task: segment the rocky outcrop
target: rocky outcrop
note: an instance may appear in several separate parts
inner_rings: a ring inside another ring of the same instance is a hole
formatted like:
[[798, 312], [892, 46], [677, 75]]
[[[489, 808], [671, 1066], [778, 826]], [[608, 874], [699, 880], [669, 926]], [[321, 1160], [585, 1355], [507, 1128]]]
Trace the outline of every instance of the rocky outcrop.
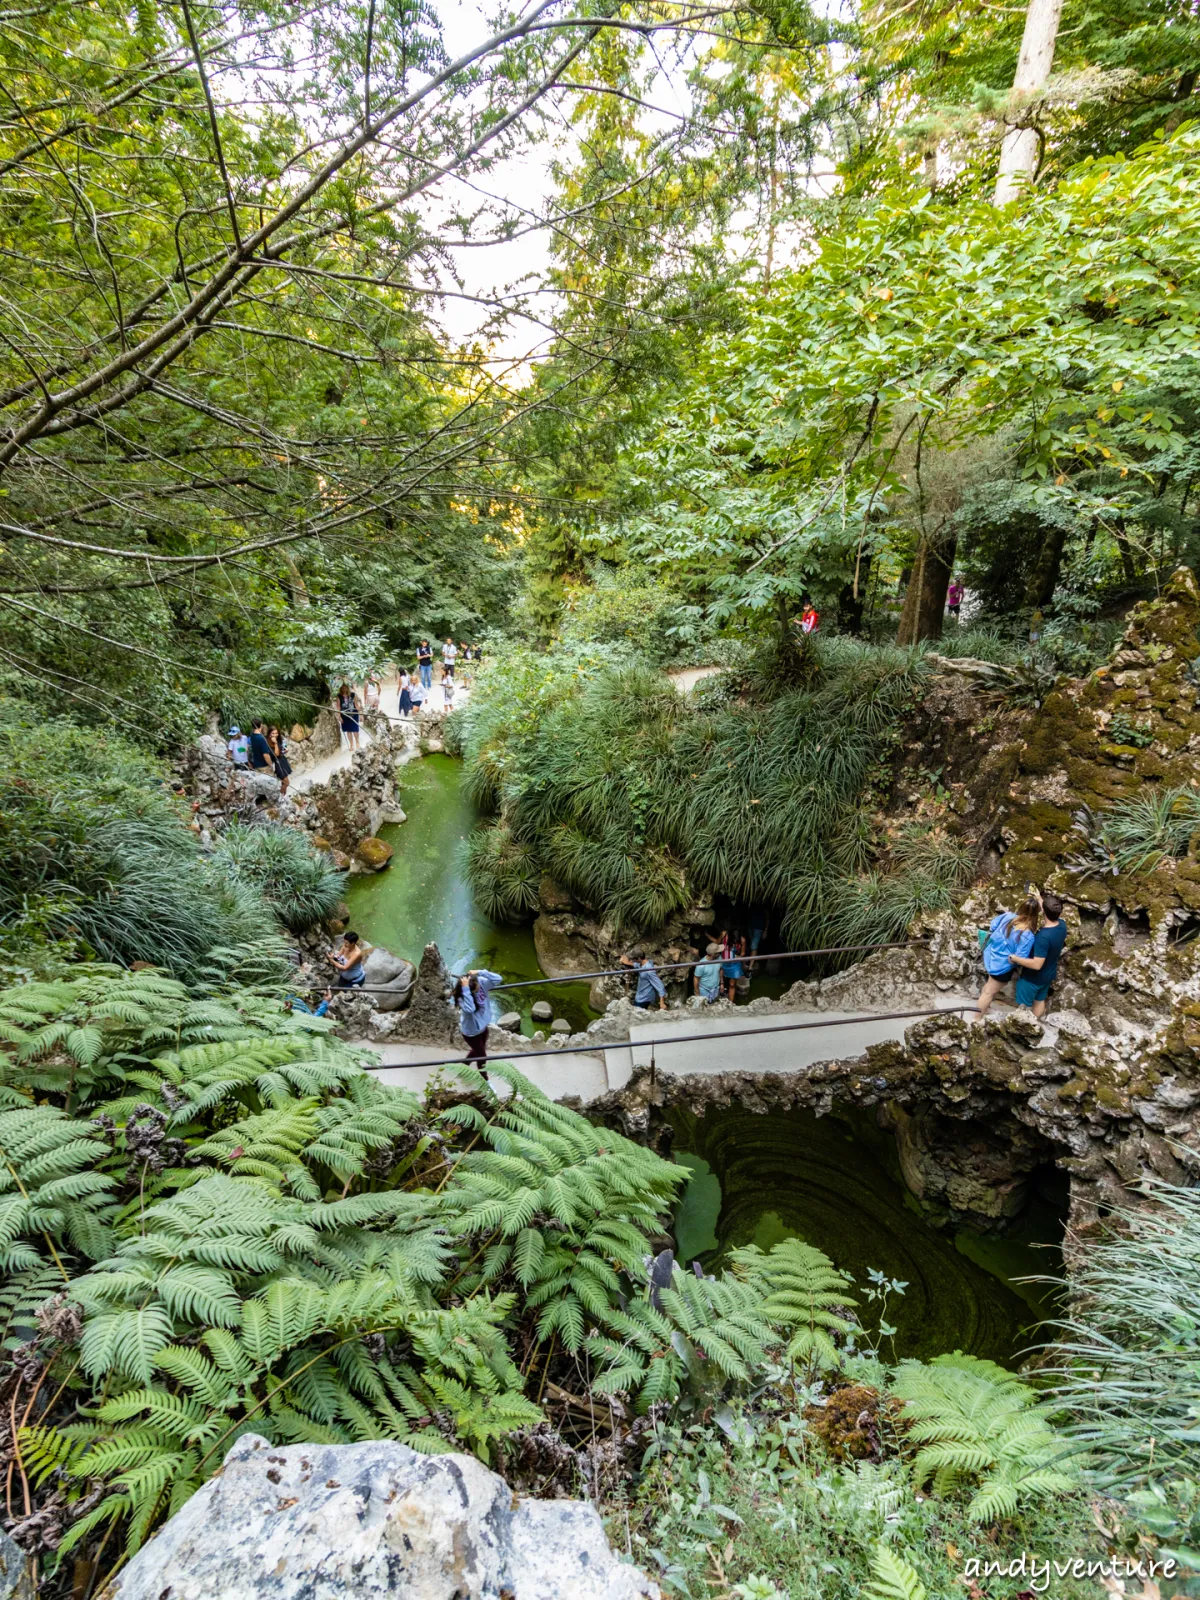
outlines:
[[371, 872], [381, 871], [389, 865], [394, 855], [394, 848], [384, 840], [373, 837], [368, 837], [359, 841], [354, 852], [353, 860], [361, 869]]
[[408, 753], [410, 733], [403, 724], [394, 728], [387, 717], [376, 710], [363, 713], [363, 725], [370, 733], [372, 742], [355, 753], [349, 765], [338, 771], [325, 783], [313, 785], [308, 794], [312, 810], [307, 825], [353, 858], [360, 841], [374, 836], [382, 825], [398, 813], [394, 771], [400, 759]]
[[186, 749], [176, 767], [179, 790], [191, 803], [192, 827], [202, 847], [211, 847], [215, 839], [233, 820], [250, 826], [265, 822], [307, 827], [310, 819], [308, 802], [303, 795], [281, 795], [281, 784], [272, 773], [234, 767], [227, 754], [225, 740], [218, 735], [206, 734]]
[[371, 1600], [657, 1600], [659, 1589], [636, 1568], [621, 1561], [610, 1550], [596, 1509], [579, 1501], [519, 1499], [502, 1479], [466, 1454], [427, 1457], [393, 1441], [340, 1446], [302, 1445], [273, 1448], [265, 1438], [247, 1433], [236, 1442], [223, 1467], [122, 1570], [109, 1591], [113, 1600]]
[[365, 978], [364, 990], [372, 1010], [388, 1013], [399, 1011], [409, 1003], [416, 980], [416, 970], [412, 963], [381, 947], [375, 947], [369, 953], [364, 964]]
[[407, 1009], [394, 1028], [387, 1031], [393, 1036], [461, 1048], [463, 1044], [458, 1025], [458, 1015], [451, 998], [452, 979], [436, 944], [430, 943], [424, 949]]
[[23, 1552], [9, 1535], [0, 1530], [0, 1600], [34, 1600], [35, 1588], [27, 1559]]

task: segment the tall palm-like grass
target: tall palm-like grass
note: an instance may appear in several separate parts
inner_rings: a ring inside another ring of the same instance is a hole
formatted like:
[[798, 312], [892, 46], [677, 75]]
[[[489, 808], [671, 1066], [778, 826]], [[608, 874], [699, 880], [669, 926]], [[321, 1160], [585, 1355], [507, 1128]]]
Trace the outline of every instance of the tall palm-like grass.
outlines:
[[101, 823], [88, 835], [67, 865], [62, 887], [70, 907], [62, 919], [101, 959], [125, 965], [144, 960], [187, 979], [195, 977], [204, 958], [213, 948], [273, 934], [277, 927], [267, 908], [243, 885], [218, 881], [198, 858], [192, 834], [170, 814], [149, 814], [138, 817], [115, 817]]
[[514, 922], [537, 908], [540, 868], [537, 855], [529, 845], [515, 837], [508, 825], [502, 822], [479, 829], [470, 836], [465, 846], [465, 869], [476, 903], [485, 916], [496, 922]]
[[213, 858], [214, 869], [233, 892], [259, 898], [285, 927], [294, 932], [304, 931], [331, 915], [342, 897], [347, 877], [335, 868], [327, 855], [314, 850], [303, 833], [287, 827], [233, 825], [221, 836]]
[[[760, 688], [743, 704], [724, 696], [692, 701], [652, 670], [626, 667], [584, 673], [537, 716], [514, 722], [506, 685], [502, 707], [489, 707], [486, 688], [467, 709], [472, 721], [463, 738], [474, 797], [501, 803], [504, 823], [577, 897], [620, 924], [654, 928], [684, 909], [698, 891], [785, 907], [790, 926], [822, 941], [827, 926], [860, 923], [892, 936], [906, 910], [946, 902], [948, 876], [934, 863], [901, 872], [906, 888], [884, 875], [877, 890], [865, 879], [876, 854], [863, 796], [900, 715], [927, 671], [919, 653], [831, 638], [814, 647], [814, 672], [806, 685], [767, 699]], [[482, 843], [472, 860], [484, 896], [501, 895], [499, 861], [490, 864]]]
[[1179, 1478], [1195, 1478], [1200, 1411], [1200, 1190], [1151, 1178], [1141, 1185], [1146, 1206], [1119, 1210], [1108, 1218], [1106, 1235], [1081, 1252], [1071, 1283], [1071, 1311], [1053, 1325], [1055, 1354], [1069, 1363], [1057, 1381], [1057, 1393], [1075, 1418], [1074, 1433], [1108, 1482], [1132, 1488]]

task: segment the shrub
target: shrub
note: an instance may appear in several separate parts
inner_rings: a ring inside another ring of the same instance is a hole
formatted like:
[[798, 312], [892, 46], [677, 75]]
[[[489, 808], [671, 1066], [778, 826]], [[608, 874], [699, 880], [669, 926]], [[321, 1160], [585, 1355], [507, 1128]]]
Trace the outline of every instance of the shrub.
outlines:
[[0, 727], [0, 916], [8, 965], [37, 967], [42, 955], [88, 952], [121, 965], [147, 960], [184, 977], [195, 977], [208, 951], [254, 937], [269, 938], [276, 924], [263, 905], [240, 886], [222, 881], [208, 870], [157, 766], [118, 737], [54, 721], [33, 728], [10, 722]]
[[284, 926], [294, 932], [302, 932], [331, 915], [344, 893], [346, 876], [335, 868], [328, 856], [313, 849], [305, 835], [297, 830], [279, 826], [249, 826], [234, 823], [220, 838], [212, 861], [216, 871], [234, 891], [261, 898]]
[[[886, 757], [900, 715], [927, 671], [919, 653], [833, 638], [814, 644], [810, 682], [766, 700], [762, 684], [748, 703], [739, 703], [726, 684], [713, 696], [681, 696], [664, 676], [640, 666], [602, 665], [577, 653], [556, 652], [518, 671], [529, 693], [515, 704], [511, 675], [483, 681], [464, 713], [462, 736], [473, 798], [500, 809], [503, 822], [579, 899], [618, 924], [655, 928], [687, 908], [699, 891], [784, 907], [789, 938], [832, 943], [834, 928], [866, 930], [862, 942], [901, 934], [913, 913], [946, 905], [962, 864], [946, 845], [916, 871], [878, 875], [886, 891], [856, 877], [868, 869], [877, 851], [863, 797], [880, 762]], [[500, 841], [477, 845], [480, 881], [496, 879], [484, 858]]]
[[476, 830], [466, 842], [466, 874], [477, 905], [484, 915], [495, 922], [514, 922], [537, 908], [540, 871], [533, 847], [514, 838], [508, 826], [502, 823]]

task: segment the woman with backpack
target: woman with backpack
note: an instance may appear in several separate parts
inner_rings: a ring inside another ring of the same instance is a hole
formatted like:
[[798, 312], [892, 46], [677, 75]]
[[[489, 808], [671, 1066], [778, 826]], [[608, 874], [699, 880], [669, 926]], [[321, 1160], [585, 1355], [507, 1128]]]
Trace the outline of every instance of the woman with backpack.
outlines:
[[977, 1013], [981, 1018], [985, 1015], [999, 990], [1015, 973], [1013, 957], [1026, 958], [1030, 956], [1040, 921], [1041, 908], [1038, 900], [1031, 896], [1022, 903], [1016, 912], [1000, 912], [991, 922], [983, 949], [983, 960], [987, 977], [977, 1003]]

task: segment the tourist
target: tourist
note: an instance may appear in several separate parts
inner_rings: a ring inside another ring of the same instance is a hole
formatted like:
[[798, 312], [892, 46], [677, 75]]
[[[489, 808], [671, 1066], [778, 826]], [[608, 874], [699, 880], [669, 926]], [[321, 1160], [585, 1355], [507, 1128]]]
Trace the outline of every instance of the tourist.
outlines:
[[728, 997], [731, 1002], [735, 1002], [738, 985], [745, 980], [745, 970], [741, 959], [746, 953], [746, 939], [739, 931], [722, 933], [721, 950], [723, 976], [728, 985]]
[[820, 616], [818, 611], [811, 601], [807, 601], [802, 611], [799, 624], [801, 633], [806, 636], [815, 633], [819, 627]]
[[441, 685], [444, 699], [444, 707], [448, 712], [453, 706], [455, 683], [452, 675], [444, 675]]
[[954, 574], [948, 586], [946, 604], [948, 613], [958, 621], [960, 615], [961, 607], [965, 592], [964, 586], [958, 576]]
[[977, 1011], [980, 1018], [985, 1015], [999, 990], [1014, 974], [1013, 957], [1030, 957], [1040, 919], [1040, 904], [1032, 895], [1023, 902], [1017, 912], [1000, 912], [991, 922], [983, 949], [984, 966], [988, 975], [978, 1000]]
[[640, 950], [635, 950], [628, 956], [620, 956], [621, 966], [637, 969], [637, 983], [633, 1004], [640, 1009], [649, 1009], [657, 995], [658, 1009], [667, 1010], [664, 985], [653, 962]]
[[419, 681], [424, 688], [429, 689], [432, 685], [432, 675], [433, 655], [432, 648], [428, 640], [422, 639], [419, 645], [417, 656]]
[[238, 725], [234, 725], [230, 727], [226, 750], [227, 755], [235, 768], [246, 769], [249, 763], [249, 737], [241, 733]]
[[412, 710], [411, 679], [408, 670], [401, 670], [399, 677], [399, 716], [404, 717], [410, 716]]
[[359, 749], [361, 704], [357, 695], [346, 682], [342, 682], [338, 692], [337, 701], [339, 710], [341, 731], [346, 737], [349, 750], [354, 751]]
[[281, 798], [287, 794], [292, 769], [286, 753], [286, 741], [279, 727], [273, 724], [267, 731], [267, 741], [271, 751], [274, 771], [281, 784]]
[[447, 638], [442, 648], [443, 676], [453, 676], [458, 649], [451, 637]]
[[337, 988], [341, 989], [361, 987], [365, 982], [365, 951], [360, 944], [358, 932], [348, 931], [344, 934], [340, 950], [330, 952], [325, 959], [338, 970]]
[[250, 765], [256, 771], [270, 770], [273, 766], [273, 753], [267, 739], [263, 721], [259, 718], [253, 721], [251, 734], [249, 739]]
[[379, 709], [380, 704], [381, 688], [379, 677], [371, 672], [365, 680], [364, 693], [365, 704], [367, 709]]
[[332, 989], [327, 988], [321, 1000], [315, 1008], [310, 1006], [302, 1000], [295, 996], [288, 996], [285, 1002], [285, 1009], [292, 1011], [297, 1011], [317, 1017], [324, 1017], [328, 1011], [333, 995]]
[[426, 686], [422, 678], [410, 685], [410, 696], [413, 708], [415, 714], [419, 714], [430, 690]]
[[694, 994], [699, 997], [704, 1004], [715, 1004], [722, 996], [722, 982], [721, 945], [715, 942], [709, 944], [706, 949], [706, 960], [697, 964], [693, 971]]
[[483, 969], [473, 969], [465, 976], [454, 979], [453, 1000], [459, 1011], [460, 1030], [467, 1045], [467, 1063], [484, 1063], [487, 1059], [487, 1046], [489, 1029], [493, 1019], [493, 1007], [490, 992], [504, 981], [500, 974]]
[[1067, 938], [1067, 927], [1062, 918], [1063, 902], [1057, 894], [1037, 895], [1044, 920], [1035, 935], [1031, 953], [1027, 956], [1015, 954], [1010, 959], [1023, 970], [1016, 978], [1015, 998], [1017, 1006], [1030, 1006], [1037, 1018], [1045, 1015], [1051, 987], [1057, 975], [1059, 962]]

